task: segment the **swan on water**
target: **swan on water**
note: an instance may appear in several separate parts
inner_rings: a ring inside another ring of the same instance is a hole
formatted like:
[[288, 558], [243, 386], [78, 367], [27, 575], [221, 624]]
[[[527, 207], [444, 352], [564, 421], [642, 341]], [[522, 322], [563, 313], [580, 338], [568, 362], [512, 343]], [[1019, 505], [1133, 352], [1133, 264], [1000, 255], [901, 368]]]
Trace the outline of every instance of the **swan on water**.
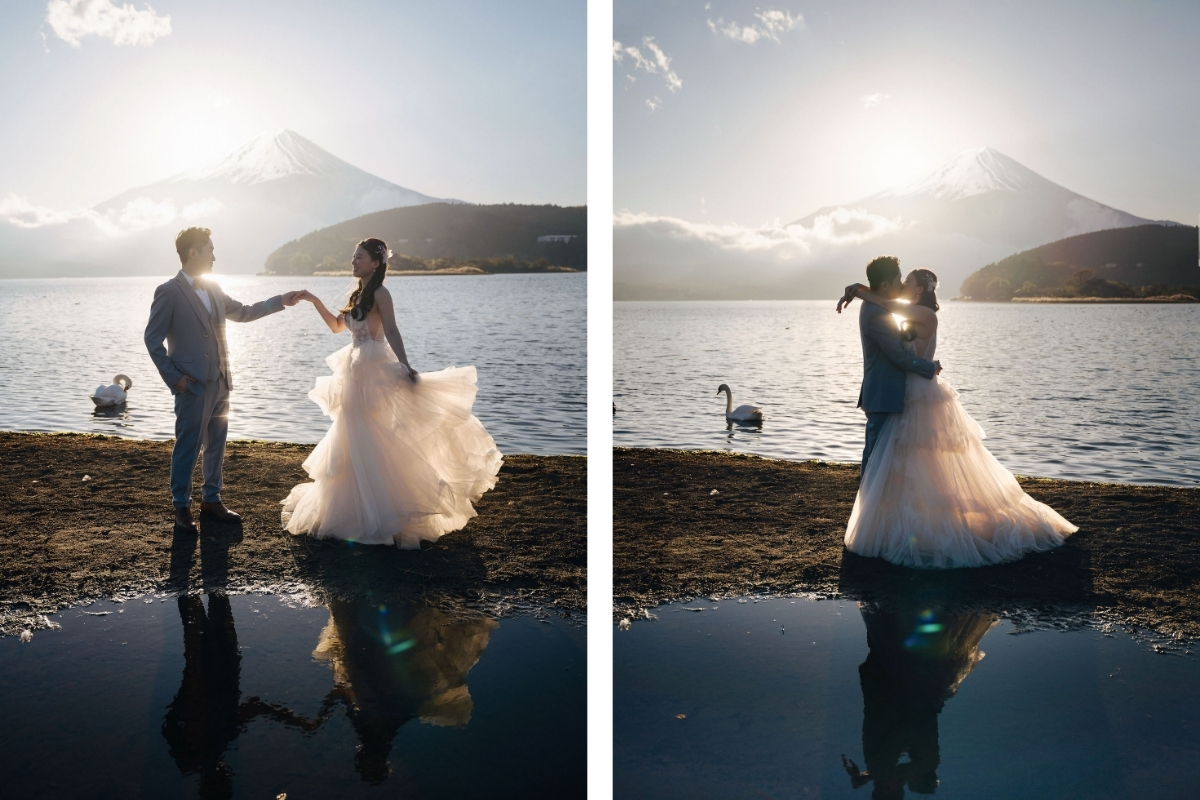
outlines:
[[93, 400], [96, 407], [116, 406], [126, 402], [127, 398], [127, 390], [131, 388], [132, 382], [130, 378], [123, 374], [118, 374], [113, 379], [112, 384], [98, 387], [93, 394], [88, 396]]
[[727, 406], [725, 416], [727, 421], [740, 422], [760, 422], [764, 419], [761, 407], [751, 405], [743, 405], [733, 409], [732, 391], [727, 384], [721, 384], [717, 390], [718, 394], [725, 392], [727, 399]]

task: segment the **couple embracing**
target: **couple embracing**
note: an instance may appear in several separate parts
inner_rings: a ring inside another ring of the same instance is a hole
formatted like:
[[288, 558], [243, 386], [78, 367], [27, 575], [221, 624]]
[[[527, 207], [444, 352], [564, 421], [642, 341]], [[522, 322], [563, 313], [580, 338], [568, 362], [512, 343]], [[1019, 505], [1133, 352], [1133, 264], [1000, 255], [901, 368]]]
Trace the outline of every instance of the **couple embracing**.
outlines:
[[838, 313], [856, 297], [862, 300], [859, 319], [865, 372], [858, 404], [868, 416], [859, 488], [844, 541], [849, 551], [916, 568], [974, 567], [1017, 560], [1027, 553], [1055, 548], [1078, 529], [1055, 511], [1025, 494], [1012, 474], [983, 446], [984, 432], [959, 404], [955, 390], [940, 377], [941, 364], [934, 360], [938, 327], [937, 278], [930, 270], [915, 269], [902, 281], [899, 260], [885, 255], [867, 265], [868, 286], [851, 284], [837, 306]]
[[411, 367], [397, 326], [392, 295], [383, 285], [391, 252], [381, 239], [365, 239], [356, 247], [351, 264], [359, 285], [336, 315], [308, 290], [292, 291], [249, 306], [226, 295], [217, 282], [206, 280], [216, 259], [210, 229], [190, 228], [179, 233], [175, 246], [183, 268], [156, 290], [144, 338], [151, 358], [174, 397], [176, 424], [170, 483], [177, 528], [193, 532], [192, 473], [203, 450], [202, 516], [237, 524], [241, 517], [225, 507], [221, 499], [223, 459], [233, 383], [225, 338], [225, 321], [251, 322], [308, 300], [333, 334], [350, 330], [352, 342], [326, 359], [333, 374], [319, 378], [309, 396], [331, 420], [330, 428], [303, 465], [312, 481], [297, 485], [283, 502], [282, 524], [291, 533], [414, 549], [464, 525], [475, 513], [472, 503], [495, 485], [502, 458], [492, 438], [471, 411], [476, 391], [476, 369], [471, 366], [421, 374]]

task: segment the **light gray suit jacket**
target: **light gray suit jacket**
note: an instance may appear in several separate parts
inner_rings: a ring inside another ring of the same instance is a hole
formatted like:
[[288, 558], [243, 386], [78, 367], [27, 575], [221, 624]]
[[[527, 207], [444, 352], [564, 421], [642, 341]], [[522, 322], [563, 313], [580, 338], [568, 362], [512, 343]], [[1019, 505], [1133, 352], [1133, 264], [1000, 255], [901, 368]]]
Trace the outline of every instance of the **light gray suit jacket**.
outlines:
[[215, 281], [198, 280], [208, 291], [214, 307], [210, 315], [182, 272], [156, 289], [144, 338], [150, 356], [164, 381], [172, 390], [185, 375], [197, 383], [188, 386], [197, 395], [203, 394], [206, 381], [216, 381], [223, 373], [228, 387], [232, 389], [233, 381], [227, 358], [224, 321], [249, 322], [284, 309], [280, 295], [252, 305], [245, 305], [227, 296]]
[[897, 413], [903, 411], [906, 378], [905, 373], [911, 371], [931, 380], [937, 367], [933, 362], [919, 357], [905, 349], [900, 338], [900, 330], [890, 312], [881, 306], [863, 301], [860, 310], [859, 322], [864, 362], [864, 377], [860, 391], [858, 406], [868, 413], [877, 412]]

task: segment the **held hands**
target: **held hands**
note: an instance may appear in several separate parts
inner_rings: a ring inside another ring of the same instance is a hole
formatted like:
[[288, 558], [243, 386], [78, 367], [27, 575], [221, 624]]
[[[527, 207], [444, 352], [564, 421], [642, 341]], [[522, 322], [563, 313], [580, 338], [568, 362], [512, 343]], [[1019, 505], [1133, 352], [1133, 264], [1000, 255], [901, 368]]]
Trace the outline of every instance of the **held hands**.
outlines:
[[306, 290], [299, 290], [285, 293], [281, 296], [282, 302], [285, 307], [290, 307], [295, 305], [300, 299], [304, 299], [301, 295], [307, 294]]

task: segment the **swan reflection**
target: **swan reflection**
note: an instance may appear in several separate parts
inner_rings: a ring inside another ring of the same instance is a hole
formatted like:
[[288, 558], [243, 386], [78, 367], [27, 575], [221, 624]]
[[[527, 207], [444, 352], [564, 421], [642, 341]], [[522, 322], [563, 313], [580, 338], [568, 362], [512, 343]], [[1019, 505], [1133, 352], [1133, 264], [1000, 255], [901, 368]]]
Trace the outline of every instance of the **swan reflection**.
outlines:
[[944, 704], [985, 654], [978, 649], [983, 637], [998, 620], [997, 613], [953, 611], [911, 603], [903, 607], [878, 608], [860, 605], [867, 632], [869, 654], [859, 669], [864, 705], [862, 742], [864, 769], [843, 755], [843, 764], [855, 789], [873, 781], [872, 799], [903, 798], [905, 785], [913, 793], [930, 794], [938, 788], [937, 769], [939, 765], [938, 716]]

